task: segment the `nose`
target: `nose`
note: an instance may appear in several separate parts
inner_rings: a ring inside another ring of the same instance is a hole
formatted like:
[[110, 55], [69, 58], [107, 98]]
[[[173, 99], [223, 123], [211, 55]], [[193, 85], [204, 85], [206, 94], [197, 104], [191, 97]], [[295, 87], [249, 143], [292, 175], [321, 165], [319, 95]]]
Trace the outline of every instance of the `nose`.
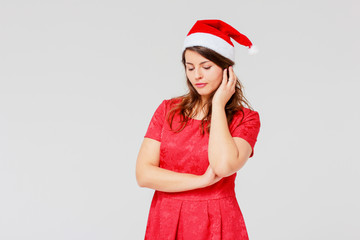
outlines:
[[202, 78], [202, 74], [200, 69], [195, 69], [195, 79], [197, 80]]

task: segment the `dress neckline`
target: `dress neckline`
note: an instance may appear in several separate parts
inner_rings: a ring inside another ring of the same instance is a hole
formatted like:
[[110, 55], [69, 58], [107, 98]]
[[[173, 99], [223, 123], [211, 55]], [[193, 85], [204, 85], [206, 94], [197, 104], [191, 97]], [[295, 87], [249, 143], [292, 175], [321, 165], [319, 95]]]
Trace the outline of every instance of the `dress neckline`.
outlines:
[[[188, 117], [189, 119], [200, 122], [203, 120], [201, 119], [196, 119]], [[206, 122], [206, 121], [205, 120], [205, 122]]]

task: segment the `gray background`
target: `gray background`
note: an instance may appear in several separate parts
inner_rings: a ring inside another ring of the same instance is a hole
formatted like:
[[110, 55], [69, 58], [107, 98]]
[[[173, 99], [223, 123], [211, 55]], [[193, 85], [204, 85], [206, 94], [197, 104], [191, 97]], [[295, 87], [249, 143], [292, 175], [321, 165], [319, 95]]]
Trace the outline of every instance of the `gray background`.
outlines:
[[237, 197], [246, 222], [250, 240], [360, 239], [359, 157], [356, 150], [359, 146], [359, 69], [359, 41], [360, 3], [354, 0], [338, 1], [149, 1], [14, 1], [0, 0], [0, 239], [54, 239], [143, 239], [153, 190], [138, 187], [135, 178], [135, 163], [140, 146], [152, 115], [162, 100], [183, 94], [186, 90], [184, 70], [181, 64], [181, 49], [185, 36], [197, 19], [217, 18], [227, 22], [249, 37], [260, 51], [257, 55], [249, 56], [246, 48], [236, 43], [236, 73], [245, 86], [245, 93], [255, 110], [259, 112], [262, 123], [254, 155], [238, 173], [236, 184]]

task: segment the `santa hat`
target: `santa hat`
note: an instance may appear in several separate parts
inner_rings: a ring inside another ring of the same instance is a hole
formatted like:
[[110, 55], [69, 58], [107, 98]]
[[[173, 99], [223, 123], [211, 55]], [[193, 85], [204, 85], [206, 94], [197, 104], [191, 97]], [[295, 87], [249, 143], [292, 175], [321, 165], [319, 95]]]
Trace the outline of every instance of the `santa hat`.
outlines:
[[231, 42], [230, 37], [240, 44], [245, 46], [249, 48], [249, 54], [254, 54], [258, 52], [256, 48], [247, 37], [228, 24], [220, 20], [213, 19], [215, 20], [198, 20], [193, 26], [187, 35], [184, 42], [183, 49], [184, 50], [188, 47], [197, 46], [201, 46], [206, 47], [213, 50], [222, 55], [234, 61], [235, 59], [235, 51], [234, 44]]

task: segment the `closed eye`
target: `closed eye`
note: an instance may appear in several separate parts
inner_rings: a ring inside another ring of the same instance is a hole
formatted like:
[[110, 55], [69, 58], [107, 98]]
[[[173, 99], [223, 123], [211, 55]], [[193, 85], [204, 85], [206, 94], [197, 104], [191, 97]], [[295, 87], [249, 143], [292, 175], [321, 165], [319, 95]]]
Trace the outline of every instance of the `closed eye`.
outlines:
[[[209, 67], [205, 67], [203, 68], [207, 70], [211, 68], [211, 66]], [[188, 70], [189, 71], [195, 70], [193, 69], [195, 68], [190, 69], [189, 67]]]

